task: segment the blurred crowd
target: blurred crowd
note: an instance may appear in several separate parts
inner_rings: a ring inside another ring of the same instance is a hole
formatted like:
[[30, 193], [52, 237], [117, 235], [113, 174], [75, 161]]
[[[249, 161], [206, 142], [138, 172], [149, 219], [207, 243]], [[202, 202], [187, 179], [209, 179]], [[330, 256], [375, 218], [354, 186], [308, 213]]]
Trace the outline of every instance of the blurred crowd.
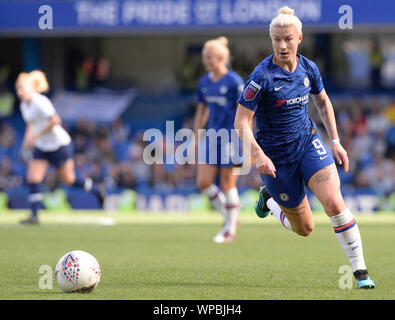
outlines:
[[[143, 131], [134, 132], [130, 126], [120, 118], [110, 125], [99, 125], [93, 122], [81, 120], [74, 126], [65, 126], [72, 136], [75, 153], [75, 166], [76, 174], [82, 177], [89, 176], [95, 181], [104, 183], [108, 192], [116, 192], [124, 188], [136, 190], [148, 189], [158, 191], [169, 191], [176, 190], [191, 191], [195, 190], [196, 165], [190, 164], [148, 164], [144, 161], [143, 152], [149, 142], [143, 141]], [[350, 170], [347, 174], [339, 166], [339, 171], [343, 186], [354, 189], [371, 191], [381, 195], [387, 195], [395, 191], [395, 100], [384, 101], [376, 99], [333, 99], [341, 142], [347, 151], [350, 159]], [[23, 185], [27, 155], [20, 150], [21, 135], [20, 128], [16, 128], [6, 121], [0, 121], [0, 190], [8, 191]], [[241, 189], [257, 189], [262, 182], [253, 165], [249, 175], [240, 176], [239, 185]], [[53, 190], [60, 184], [54, 170], [48, 172], [45, 184], [48, 189]], [[326, 139], [325, 130], [316, 111], [313, 109], [309, 112]], [[182, 127], [192, 129], [193, 118], [186, 118]]]
[[[381, 195], [389, 195], [395, 191], [395, 100], [383, 102], [374, 98], [369, 99], [351, 99], [340, 101], [332, 101], [335, 106], [335, 111], [340, 139], [343, 147], [347, 150], [350, 162], [350, 171], [347, 173], [339, 167], [339, 172], [343, 186], [374, 192]], [[312, 112], [312, 118], [319, 127], [320, 132], [325, 132], [325, 128], [320, 120], [317, 112]], [[329, 146], [330, 144], [325, 133], [321, 133]]]

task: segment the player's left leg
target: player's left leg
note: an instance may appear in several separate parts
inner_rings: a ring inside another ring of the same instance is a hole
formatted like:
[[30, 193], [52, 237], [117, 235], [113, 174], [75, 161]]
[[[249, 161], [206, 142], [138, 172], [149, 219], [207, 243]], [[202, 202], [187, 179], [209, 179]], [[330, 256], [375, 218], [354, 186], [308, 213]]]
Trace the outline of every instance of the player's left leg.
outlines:
[[374, 282], [369, 278], [364, 260], [362, 245], [359, 229], [353, 215], [346, 206], [343, 199], [340, 188], [340, 181], [335, 163], [330, 151], [322, 141], [318, 133], [313, 134], [300, 163], [300, 171], [306, 184], [311, 189], [323, 206], [326, 213], [332, 222], [335, 233], [339, 243], [346, 254], [352, 266], [357, 282], [359, 288], [374, 288]]
[[233, 241], [236, 234], [236, 230], [238, 226], [239, 220], [239, 211], [240, 203], [238, 191], [237, 187], [237, 183], [238, 175], [236, 171], [239, 170], [231, 166], [227, 166], [225, 167], [221, 167], [220, 172], [220, 184], [222, 189], [225, 196], [225, 206], [226, 212], [225, 219], [225, 223], [222, 230], [217, 235], [213, 240], [220, 243]]
[[62, 183], [63, 183], [69, 186], [74, 185], [76, 181], [76, 176], [74, 170], [74, 163], [73, 159], [70, 158], [66, 160], [62, 166], [58, 168], [58, 175]]
[[[21, 221], [22, 224], [38, 224], [39, 222], [38, 218], [39, 210], [42, 205], [43, 195], [41, 187], [41, 184], [49, 167], [49, 162], [45, 158], [41, 157], [41, 153], [35, 149], [36, 152], [34, 153], [35, 157], [29, 161], [26, 179], [30, 190], [28, 199], [30, 207], [31, 212], [31, 216], [27, 219]], [[37, 155], [40, 154], [40, 156]]]
[[218, 211], [225, 217], [225, 198], [222, 191], [218, 187], [214, 182], [216, 177], [218, 173], [218, 167], [214, 165], [206, 164], [197, 164], [197, 179], [196, 183], [198, 188], [203, 194], [207, 195], [211, 205], [214, 209]]
[[76, 176], [75, 171], [75, 166], [73, 157], [73, 153], [71, 145], [67, 145], [62, 147], [52, 155], [52, 162], [58, 169], [58, 174], [61, 181], [63, 183], [70, 186], [74, 186], [82, 188], [88, 192], [92, 192], [98, 199], [102, 207], [105, 199], [105, 191], [104, 187], [94, 184], [91, 178], [87, 177], [83, 179]]
[[340, 181], [337, 170], [336, 165], [333, 163], [314, 173], [309, 180], [308, 185], [323, 206], [326, 213], [332, 221], [334, 231], [339, 243], [346, 254], [350, 262], [357, 281], [358, 288], [374, 288], [374, 281], [370, 279], [368, 273], [364, 258], [361, 238], [359, 229], [355, 219], [352, 213], [346, 206], [340, 190]]

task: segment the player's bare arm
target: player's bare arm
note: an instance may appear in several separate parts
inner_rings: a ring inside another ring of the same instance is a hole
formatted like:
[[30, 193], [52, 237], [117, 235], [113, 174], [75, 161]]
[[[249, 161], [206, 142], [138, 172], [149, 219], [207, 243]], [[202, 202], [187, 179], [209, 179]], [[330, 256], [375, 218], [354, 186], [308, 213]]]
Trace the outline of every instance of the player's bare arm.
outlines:
[[61, 125], [62, 123], [61, 119], [58, 114], [54, 114], [49, 120], [48, 125], [40, 132], [39, 133], [36, 138], [38, 138], [46, 134], [51, 131], [52, 128], [56, 125]]
[[195, 138], [198, 138], [198, 130], [200, 129], [204, 129], [205, 126], [208, 120], [209, 115], [209, 111], [207, 107], [202, 103], [200, 102], [197, 103], [197, 108], [194, 121], [194, 128]]
[[37, 139], [38, 139], [52, 130], [52, 128], [56, 125], [61, 125], [62, 121], [58, 114], [55, 114], [50, 118], [47, 126], [37, 134], [34, 134], [33, 130], [31, 125], [28, 125], [26, 131], [24, 142], [24, 147], [29, 148], [33, 148]]
[[328, 135], [332, 142], [333, 149], [333, 153], [334, 157], [339, 164], [344, 166], [344, 170], [347, 172], [349, 169], [349, 161], [347, 153], [340, 143], [339, 138], [337, 131], [335, 116], [332, 104], [324, 88], [320, 93], [316, 95], [312, 95], [313, 100], [316, 107], [319, 113], [321, 119], [326, 129]]
[[266, 156], [260, 147], [255, 139], [251, 128], [252, 126], [252, 119], [255, 112], [245, 107], [240, 104], [238, 104], [237, 112], [236, 113], [234, 126], [238, 131], [239, 136], [244, 146], [250, 146], [251, 150], [251, 156], [255, 158], [256, 162], [256, 166], [260, 174], [272, 175], [275, 179], [276, 175], [276, 170], [274, 165], [272, 161]]
[[22, 144], [22, 148], [26, 149], [30, 149], [34, 147], [34, 134], [33, 129], [31, 124], [27, 123], [23, 140]]

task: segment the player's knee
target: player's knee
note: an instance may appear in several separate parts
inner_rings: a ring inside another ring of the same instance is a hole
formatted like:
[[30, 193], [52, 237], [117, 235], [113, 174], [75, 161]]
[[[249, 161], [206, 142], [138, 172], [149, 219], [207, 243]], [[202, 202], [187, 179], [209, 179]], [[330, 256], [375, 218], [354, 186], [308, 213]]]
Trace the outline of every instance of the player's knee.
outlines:
[[208, 188], [213, 183], [203, 180], [198, 180], [197, 183], [197, 187], [199, 190], [203, 190]]
[[343, 211], [345, 205], [343, 199], [338, 197], [332, 197], [324, 202], [323, 205], [324, 208], [326, 213], [331, 216], [334, 215], [335, 215]]
[[26, 180], [28, 184], [37, 184], [42, 182], [43, 180], [44, 179], [34, 176], [27, 176]]
[[69, 185], [69, 186], [74, 184], [75, 180], [75, 176], [74, 174], [70, 174], [68, 175], [64, 175], [60, 177], [60, 179], [65, 185]]
[[312, 223], [307, 223], [298, 227], [295, 231], [298, 235], [305, 237], [309, 236], [312, 232], [314, 229], [314, 224]]

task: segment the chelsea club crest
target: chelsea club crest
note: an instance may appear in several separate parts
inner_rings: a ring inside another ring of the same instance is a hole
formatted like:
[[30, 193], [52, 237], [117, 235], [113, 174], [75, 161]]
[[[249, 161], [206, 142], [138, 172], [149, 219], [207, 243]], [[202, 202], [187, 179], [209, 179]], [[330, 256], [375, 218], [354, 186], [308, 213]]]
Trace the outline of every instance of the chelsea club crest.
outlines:
[[283, 193], [279, 194], [280, 199], [285, 202], [289, 200], [290, 197], [289, 196], [287, 193]]
[[306, 76], [304, 79], [304, 86], [307, 88], [309, 86], [310, 82], [308, 77]]

